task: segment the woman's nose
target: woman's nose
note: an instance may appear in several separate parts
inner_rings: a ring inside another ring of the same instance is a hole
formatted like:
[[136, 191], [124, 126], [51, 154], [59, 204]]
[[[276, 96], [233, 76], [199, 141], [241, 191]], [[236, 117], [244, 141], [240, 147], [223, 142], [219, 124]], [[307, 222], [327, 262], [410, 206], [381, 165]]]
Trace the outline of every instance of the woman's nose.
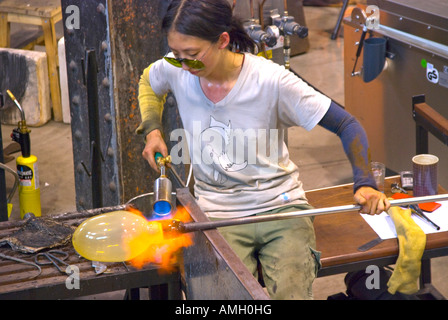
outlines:
[[180, 63], [182, 64], [182, 69], [188, 71], [189, 69], [189, 68], [184, 62]]

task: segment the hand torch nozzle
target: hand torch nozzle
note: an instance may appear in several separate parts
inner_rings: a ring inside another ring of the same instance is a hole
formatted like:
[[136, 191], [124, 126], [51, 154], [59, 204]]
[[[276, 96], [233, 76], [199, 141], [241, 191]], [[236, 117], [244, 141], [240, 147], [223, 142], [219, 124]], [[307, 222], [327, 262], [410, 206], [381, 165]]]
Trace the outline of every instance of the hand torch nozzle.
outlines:
[[[24, 111], [20, 104], [19, 103], [16, 98], [10, 90], [8, 88], [7, 92], [9, 96], [14, 102], [18, 108], [21, 113], [21, 118], [22, 122], [25, 121], [25, 116]], [[26, 127], [26, 124], [25, 125]]]
[[156, 153], [155, 158], [157, 165], [160, 167], [161, 173], [160, 177], [155, 180], [154, 185], [154, 197], [153, 210], [155, 214], [161, 216], [165, 216], [171, 213], [172, 209], [171, 201], [172, 202], [171, 196], [172, 192], [172, 183], [167, 177], [165, 173], [166, 170], [165, 165], [171, 161], [170, 156], [164, 158], [160, 153]]
[[26, 122], [25, 114], [23, 109], [12, 92], [8, 88], [7, 92], [9, 96], [14, 102], [18, 108], [21, 113], [21, 119], [18, 123], [18, 128], [13, 130], [12, 136], [13, 140], [19, 143], [21, 147], [22, 155], [23, 157], [27, 158], [31, 155], [30, 146], [30, 138], [29, 133], [32, 131], [28, 129]]

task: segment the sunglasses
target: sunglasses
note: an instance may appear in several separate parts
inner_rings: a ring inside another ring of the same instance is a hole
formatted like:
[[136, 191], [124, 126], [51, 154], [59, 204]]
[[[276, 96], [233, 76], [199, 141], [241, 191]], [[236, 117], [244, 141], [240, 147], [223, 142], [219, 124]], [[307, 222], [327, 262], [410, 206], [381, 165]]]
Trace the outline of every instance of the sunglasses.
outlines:
[[202, 56], [200, 59], [193, 59], [179, 58], [169, 57], [167, 56], [169, 53], [163, 57], [165, 60], [174, 66], [177, 67], [181, 68], [183, 63], [184, 64], [191, 69], [200, 70], [201, 70], [205, 68], [205, 64], [201, 61], [205, 56], [208, 52], [210, 48], [213, 45], [210, 45], [206, 51]]

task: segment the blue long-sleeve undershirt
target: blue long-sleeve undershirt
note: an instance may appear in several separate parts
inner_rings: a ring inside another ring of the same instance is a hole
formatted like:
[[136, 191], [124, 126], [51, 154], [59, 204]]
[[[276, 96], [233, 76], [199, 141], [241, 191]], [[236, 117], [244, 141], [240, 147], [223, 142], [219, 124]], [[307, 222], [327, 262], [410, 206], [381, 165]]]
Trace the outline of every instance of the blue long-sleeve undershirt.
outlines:
[[370, 159], [367, 135], [361, 125], [356, 119], [356, 118], [332, 101], [329, 109], [319, 123], [319, 125], [338, 135], [342, 142], [344, 150], [351, 164], [354, 178], [354, 193], [359, 188], [363, 186], [368, 186], [377, 189], [376, 184], [370, 169]]

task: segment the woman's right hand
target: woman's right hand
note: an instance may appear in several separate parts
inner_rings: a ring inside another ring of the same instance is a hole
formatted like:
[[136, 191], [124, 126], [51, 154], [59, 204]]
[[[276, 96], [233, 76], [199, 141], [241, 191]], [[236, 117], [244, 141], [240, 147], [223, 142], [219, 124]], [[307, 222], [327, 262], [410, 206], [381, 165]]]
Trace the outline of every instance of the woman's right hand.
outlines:
[[156, 152], [160, 152], [164, 158], [165, 157], [168, 156], [168, 150], [161, 133], [157, 128], [149, 133], [146, 137], [146, 144], [144, 149], [141, 155], [147, 160], [149, 164], [155, 171], [159, 172], [160, 170], [155, 161], [155, 156]]

